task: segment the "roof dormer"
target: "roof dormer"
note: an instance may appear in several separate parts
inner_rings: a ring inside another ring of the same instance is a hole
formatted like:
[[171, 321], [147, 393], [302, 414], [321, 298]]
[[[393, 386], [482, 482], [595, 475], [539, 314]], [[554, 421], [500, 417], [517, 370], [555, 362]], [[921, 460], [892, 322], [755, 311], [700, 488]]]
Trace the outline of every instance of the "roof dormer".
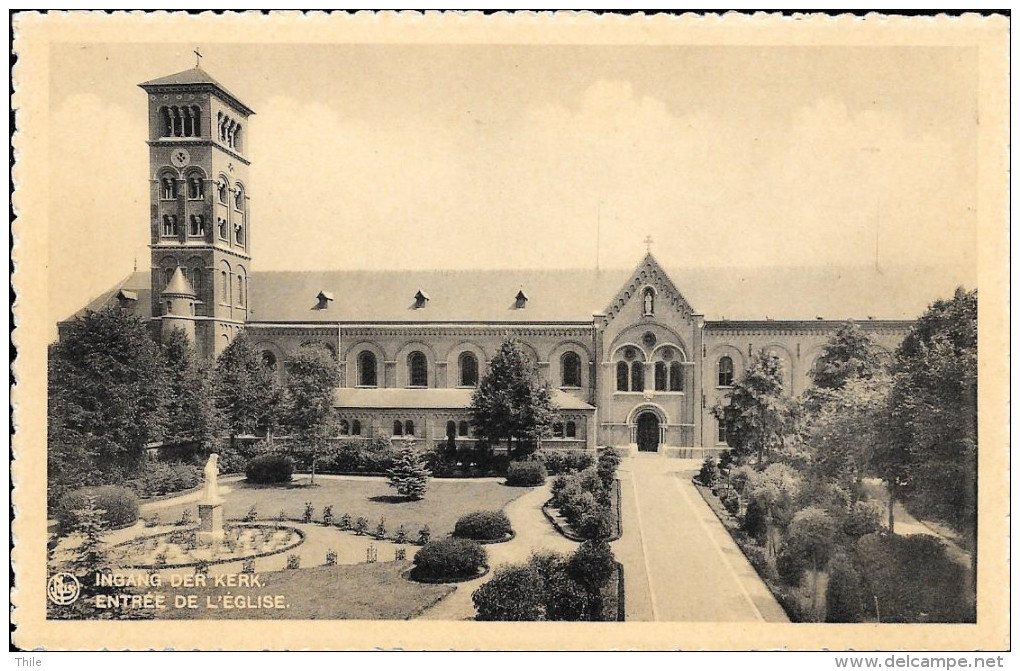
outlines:
[[525, 309], [528, 299], [528, 297], [522, 288], [515, 296], [515, 303], [514, 305], [515, 309]]
[[429, 300], [429, 297], [423, 290], [419, 289], [414, 296], [415, 301], [414, 306], [415, 309], [419, 309], [424, 308]]

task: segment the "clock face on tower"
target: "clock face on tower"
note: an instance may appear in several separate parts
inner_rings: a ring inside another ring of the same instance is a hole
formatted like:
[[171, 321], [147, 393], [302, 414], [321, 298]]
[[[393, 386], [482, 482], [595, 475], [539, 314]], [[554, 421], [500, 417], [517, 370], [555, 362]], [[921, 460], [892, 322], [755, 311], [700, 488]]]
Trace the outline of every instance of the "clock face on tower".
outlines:
[[190, 162], [190, 155], [186, 149], [175, 149], [172, 153], [171, 160], [174, 166], [181, 168], [187, 166]]

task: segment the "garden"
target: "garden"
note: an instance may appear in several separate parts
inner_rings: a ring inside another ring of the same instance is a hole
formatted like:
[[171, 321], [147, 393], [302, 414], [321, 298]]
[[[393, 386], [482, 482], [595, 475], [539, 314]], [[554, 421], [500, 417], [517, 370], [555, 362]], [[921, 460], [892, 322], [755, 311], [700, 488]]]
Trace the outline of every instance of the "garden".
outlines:
[[[754, 356], [741, 379], [734, 382], [726, 405], [714, 409], [731, 447], [718, 462], [708, 457], [695, 479], [697, 488], [794, 622], [973, 622], [975, 618], [976, 518], [976, 293], [959, 290], [952, 300], [936, 301], [916, 323], [893, 357], [883, 357], [865, 332], [849, 321], [826, 344], [812, 374], [813, 385], [798, 399], [784, 393], [780, 359], [764, 350]], [[897, 509], [909, 511], [910, 533], [897, 532]]]

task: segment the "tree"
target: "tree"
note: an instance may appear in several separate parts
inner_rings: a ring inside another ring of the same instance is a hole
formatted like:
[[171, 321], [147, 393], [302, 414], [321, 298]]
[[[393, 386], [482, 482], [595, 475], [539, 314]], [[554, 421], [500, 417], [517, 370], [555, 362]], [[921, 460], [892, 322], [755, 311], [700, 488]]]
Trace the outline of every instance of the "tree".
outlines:
[[809, 506], [797, 512], [791, 521], [785, 540], [784, 553], [788, 553], [793, 557], [806, 561], [812, 569], [812, 611], [816, 613], [819, 581], [819, 574], [826, 568], [834, 548], [837, 530], [835, 521], [824, 509]]
[[540, 381], [534, 363], [529, 360], [521, 343], [512, 337], [506, 337], [490, 363], [488, 371], [473, 394], [471, 408], [472, 422], [483, 439], [492, 444], [505, 440], [512, 456], [520, 458], [535, 450], [540, 438], [549, 434], [554, 415], [549, 384]]
[[946, 522], [963, 535], [971, 551], [972, 567], [971, 580], [976, 569], [977, 503], [977, 292], [958, 288], [952, 299], [935, 301], [918, 320], [896, 352], [892, 389], [890, 395], [888, 424], [890, 443], [885, 458], [899, 467], [890, 489], [903, 498], [918, 514]]
[[831, 390], [841, 389], [847, 381], [854, 378], [861, 379], [869, 379], [880, 372], [883, 367], [879, 348], [872, 338], [852, 320], [848, 320], [828, 341], [810, 374], [816, 388]]
[[802, 483], [802, 479], [797, 471], [785, 464], [772, 464], [752, 480], [748, 485], [749, 493], [748, 511], [753, 504], [765, 523], [766, 552], [773, 557], [777, 556], [780, 532], [788, 526], [794, 513], [794, 505]]
[[588, 617], [592, 620], [599, 620], [603, 617], [604, 603], [602, 590], [608, 583], [616, 569], [616, 561], [609, 544], [603, 540], [585, 540], [568, 559], [566, 563], [566, 573], [588, 593]]
[[431, 473], [427, 467], [423, 457], [416, 452], [412, 446], [403, 448], [388, 473], [388, 482], [390, 486], [396, 489], [399, 494], [411, 500], [419, 500], [423, 498], [427, 490], [429, 477]]
[[873, 456], [880, 443], [886, 439], [883, 429], [883, 416], [887, 408], [890, 378], [882, 372], [867, 378], [851, 377], [838, 389], [829, 391], [823, 403], [804, 413], [805, 420], [802, 426], [802, 441], [809, 448], [811, 468], [817, 476], [832, 480], [852, 494], [855, 500], [862, 496], [863, 479], [872, 469]]
[[215, 381], [215, 393], [216, 405], [222, 413], [230, 436], [232, 448], [237, 435], [252, 434], [258, 429], [264, 429], [270, 437], [283, 411], [284, 393], [272, 370], [263, 363], [259, 353], [246, 333], [241, 331], [217, 358]]
[[727, 396], [729, 404], [715, 406], [711, 412], [723, 425], [728, 445], [740, 456], [756, 454], [759, 466], [763, 465], [772, 451], [783, 446], [793, 424], [793, 408], [790, 399], [785, 395], [781, 360], [776, 356], [763, 349], [752, 357], [750, 364], [740, 380], [736, 381]]
[[95, 312], [88, 312], [68, 324], [60, 342], [50, 347], [48, 366], [48, 495], [51, 502], [58, 500], [66, 491], [88, 485], [119, 483], [134, 477], [144, 458], [146, 444], [163, 439], [166, 420], [167, 388], [163, 358], [144, 321], [115, 308]]
[[335, 432], [336, 425], [333, 404], [334, 389], [340, 384], [339, 372], [335, 361], [326, 349], [318, 346], [303, 346], [286, 362], [287, 378], [287, 402], [285, 422], [293, 437], [298, 440], [302, 448], [311, 453], [311, 482], [314, 483], [317, 455]]
[[221, 418], [214, 398], [212, 377], [207, 367], [201, 364], [194, 348], [182, 330], [176, 328], [163, 338], [162, 349], [166, 367], [165, 375], [168, 385], [166, 441], [178, 443], [192, 443], [203, 453], [212, 452], [211, 446], [221, 428]]

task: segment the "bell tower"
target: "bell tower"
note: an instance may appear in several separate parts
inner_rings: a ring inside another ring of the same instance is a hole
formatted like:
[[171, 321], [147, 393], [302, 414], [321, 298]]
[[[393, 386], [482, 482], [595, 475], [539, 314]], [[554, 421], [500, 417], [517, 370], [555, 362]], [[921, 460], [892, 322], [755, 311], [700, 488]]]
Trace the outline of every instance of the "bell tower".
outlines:
[[150, 178], [150, 228], [152, 316], [161, 321], [166, 318], [164, 292], [177, 274], [181, 274], [194, 295], [193, 315], [173, 315], [178, 326], [183, 326], [182, 318], [192, 320], [195, 346], [202, 357], [212, 358], [219, 354], [246, 323], [249, 314], [248, 291], [251, 239], [249, 161], [246, 151], [248, 123], [252, 110], [196, 64], [195, 68], [139, 84], [148, 95]]

